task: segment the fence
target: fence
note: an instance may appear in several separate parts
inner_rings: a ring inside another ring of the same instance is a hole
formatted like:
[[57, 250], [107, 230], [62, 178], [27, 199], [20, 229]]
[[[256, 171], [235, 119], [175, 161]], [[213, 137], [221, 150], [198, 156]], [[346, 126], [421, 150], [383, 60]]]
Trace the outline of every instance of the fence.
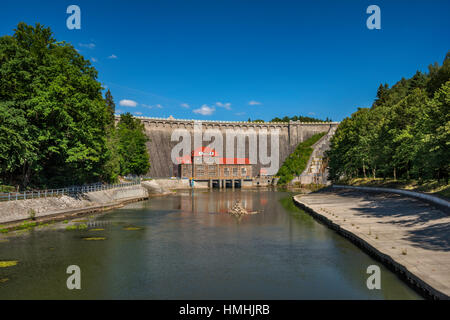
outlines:
[[126, 187], [140, 184], [140, 180], [138, 180], [133, 182], [116, 184], [98, 184], [79, 186], [75, 186], [59, 189], [37, 190], [20, 192], [0, 193], [0, 201], [24, 200], [29, 199], [34, 199], [52, 197], [64, 195], [75, 196], [83, 193], [99, 191], [112, 189], [117, 188], [122, 188]]

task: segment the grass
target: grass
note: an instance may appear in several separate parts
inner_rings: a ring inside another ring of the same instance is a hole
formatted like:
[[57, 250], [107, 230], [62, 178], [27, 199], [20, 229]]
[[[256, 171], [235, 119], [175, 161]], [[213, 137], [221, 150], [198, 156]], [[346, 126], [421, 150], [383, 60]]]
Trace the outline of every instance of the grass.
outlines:
[[357, 186], [378, 187], [393, 188], [425, 193], [438, 196], [445, 199], [450, 200], [450, 185], [444, 182], [440, 182], [436, 180], [432, 180], [424, 181], [420, 182], [416, 180], [400, 180], [377, 178], [378, 179], [368, 178], [353, 178], [355, 179], [345, 180], [340, 181], [336, 184], [339, 184]]
[[289, 155], [280, 168], [277, 174], [280, 178], [278, 181], [277, 185], [286, 185], [293, 179], [295, 175], [300, 175], [306, 168], [309, 159], [313, 151], [312, 145], [322, 138], [326, 133], [322, 132], [314, 135], [310, 138], [303, 142], [298, 145], [292, 154]]

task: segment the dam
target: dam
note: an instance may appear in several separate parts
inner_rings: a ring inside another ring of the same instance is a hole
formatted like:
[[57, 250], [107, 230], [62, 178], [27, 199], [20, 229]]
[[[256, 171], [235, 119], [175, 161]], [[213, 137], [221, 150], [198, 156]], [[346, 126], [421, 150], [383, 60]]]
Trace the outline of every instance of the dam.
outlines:
[[[195, 125], [201, 123], [203, 130], [217, 130], [225, 137], [226, 132], [232, 130], [238, 133], [236, 139], [242, 138], [245, 142], [245, 147], [244, 158], [250, 158], [250, 153], [248, 132], [252, 131], [257, 133], [258, 145], [261, 146], [259, 132], [268, 132], [269, 138], [267, 142], [268, 153], [270, 154], [273, 132], [277, 132], [278, 137], [276, 141], [279, 147], [278, 163], [281, 165], [290, 153], [292, 153], [298, 144], [318, 133], [327, 132], [338, 127], [339, 122], [302, 122], [298, 121], [282, 122], [247, 122], [202, 120], [166, 118], [134, 117], [140, 120], [144, 125], [145, 131], [149, 139], [147, 146], [149, 152], [151, 165], [147, 175], [151, 177], [167, 177], [178, 176], [178, 164], [173, 163], [171, 156], [173, 148], [177, 145], [178, 141], [172, 141], [172, 135], [176, 129], [183, 129], [194, 135]], [[252, 164], [252, 173], [259, 173], [264, 165], [260, 161]], [[225, 144], [223, 153], [237, 155], [237, 148], [234, 144], [234, 150], [228, 150]], [[203, 142], [202, 147], [206, 147], [210, 142]], [[120, 116], [116, 116], [116, 122], [120, 120]], [[194, 149], [193, 140], [192, 142], [192, 149]]]

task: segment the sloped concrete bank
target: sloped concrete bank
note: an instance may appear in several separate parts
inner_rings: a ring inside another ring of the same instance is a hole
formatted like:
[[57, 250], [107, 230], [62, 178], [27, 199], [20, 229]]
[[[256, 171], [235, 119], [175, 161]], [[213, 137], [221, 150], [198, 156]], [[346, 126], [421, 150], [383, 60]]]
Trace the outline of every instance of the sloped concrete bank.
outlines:
[[353, 189], [341, 189], [327, 188], [320, 191], [304, 195], [298, 195], [293, 198], [295, 204], [309, 213], [315, 218], [351, 241], [366, 252], [396, 273], [425, 297], [433, 299], [449, 299], [450, 291], [450, 245], [449, 241], [450, 219], [447, 214], [421, 201], [396, 194], [380, 193], [376, 194], [372, 193], [368, 194]]
[[77, 197], [64, 196], [25, 200], [9, 201], [0, 203], [0, 224], [6, 228], [13, 228], [25, 221], [30, 220], [33, 213], [34, 217], [33, 220], [39, 223], [49, 221], [58, 221], [96, 212], [100, 212], [120, 207], [128, 203], [143, 200], [149, 198], [149, 193], [147, 189], [140, 185], [126, 187], [93, 192], [82, 194]]

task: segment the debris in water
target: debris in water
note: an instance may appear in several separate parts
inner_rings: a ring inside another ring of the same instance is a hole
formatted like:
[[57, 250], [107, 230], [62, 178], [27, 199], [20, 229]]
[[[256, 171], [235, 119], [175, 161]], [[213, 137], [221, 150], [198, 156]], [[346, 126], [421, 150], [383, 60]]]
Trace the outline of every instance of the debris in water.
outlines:
[[257, 211], [247, 211], [241, 204], [239, 200], [237, 201], [236, 201], [232, 208], [228, 211], [228, 213], [236, 216], [247, 215], [252, 214], [256, 214], [259, 212]]

